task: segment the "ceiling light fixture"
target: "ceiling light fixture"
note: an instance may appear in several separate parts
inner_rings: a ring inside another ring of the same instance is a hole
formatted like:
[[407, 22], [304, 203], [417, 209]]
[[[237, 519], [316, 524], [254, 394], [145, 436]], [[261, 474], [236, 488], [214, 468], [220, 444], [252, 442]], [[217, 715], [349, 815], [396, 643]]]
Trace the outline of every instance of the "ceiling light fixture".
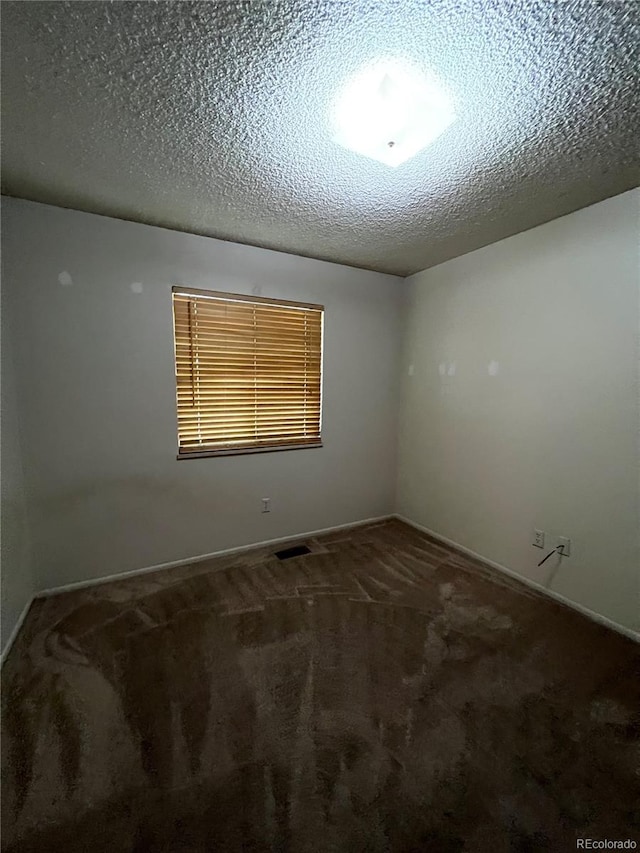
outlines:
[[451, 99], [442, 85], [401, 61], [389, 60], [368, 66], [349, 80], [338, 94], [333, 107], [334, 140], [343, 147], [392, 167], [396, 167], [414, 156], [441, 135], [456, 118]]

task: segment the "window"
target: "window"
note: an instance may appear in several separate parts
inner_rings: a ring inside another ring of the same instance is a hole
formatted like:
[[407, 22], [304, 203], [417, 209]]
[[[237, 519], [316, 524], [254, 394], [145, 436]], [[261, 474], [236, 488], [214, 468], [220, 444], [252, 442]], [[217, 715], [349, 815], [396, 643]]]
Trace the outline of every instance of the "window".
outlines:
[[177, 400], [179, 458], [319, 446], [321, 441], [321, 374], [323, 306], [173, 287], [173, 302]]

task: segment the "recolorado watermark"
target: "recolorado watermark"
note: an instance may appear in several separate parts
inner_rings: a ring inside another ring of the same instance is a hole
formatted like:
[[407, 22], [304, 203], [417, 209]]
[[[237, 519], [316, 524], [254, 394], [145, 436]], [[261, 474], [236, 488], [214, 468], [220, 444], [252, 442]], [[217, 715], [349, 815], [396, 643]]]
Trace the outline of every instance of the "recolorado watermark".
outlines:
[[632, 850], [637, 848], [637, 842], [632, 839], [618, 840], [602, 839], [578, 838], [576, 841], [576, 848], [588, 850], [613, 850], [617, 849], [628, 850]]

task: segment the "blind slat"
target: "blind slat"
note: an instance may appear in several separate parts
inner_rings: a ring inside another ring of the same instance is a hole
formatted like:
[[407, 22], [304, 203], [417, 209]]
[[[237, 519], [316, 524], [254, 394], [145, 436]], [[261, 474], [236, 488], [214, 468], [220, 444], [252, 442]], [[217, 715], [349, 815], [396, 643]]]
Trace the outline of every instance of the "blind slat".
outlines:
[[238, 423], [247, 424], [257, 424], [259, 428], [266, 428], [276, 423], [294, 422], [299, 423], [318, 421], [319, 417], [318, 411], [307, 414], [302, 413], [280, 412], [272, 412], [256, 419], [248, 410], [242, 411], [235, 410], [231, 413], [227, 410], [204, 415], [199, 413], [193, 414], [191, 412], [179, 413], [178, 418], [187, 423], [205, 424], [209, 423], [213, 429], [220, 424]]

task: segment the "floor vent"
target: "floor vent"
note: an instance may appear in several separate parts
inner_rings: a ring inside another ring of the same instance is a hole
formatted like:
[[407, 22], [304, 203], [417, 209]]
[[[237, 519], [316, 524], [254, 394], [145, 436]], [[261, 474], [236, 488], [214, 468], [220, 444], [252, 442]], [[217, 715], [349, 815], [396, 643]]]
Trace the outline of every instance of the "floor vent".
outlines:
[[291, 547], [275, 552], [275, 556], [280, 560], [283, 560], [304, 555], [311, 553], [310, 549], [305, 545]]

